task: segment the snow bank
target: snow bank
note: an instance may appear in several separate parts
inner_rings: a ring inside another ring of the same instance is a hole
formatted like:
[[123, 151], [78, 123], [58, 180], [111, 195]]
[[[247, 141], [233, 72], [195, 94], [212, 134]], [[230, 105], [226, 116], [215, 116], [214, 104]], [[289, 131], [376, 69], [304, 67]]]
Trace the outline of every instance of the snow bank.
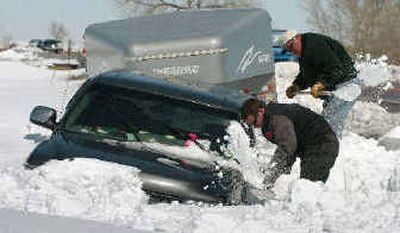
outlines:
[[383, 136], [386, 137], [395, 138], [399, 138], [400, 140], [400, 126], [398, 126], [394, 128], [385, 135]]
[[[400, 125], [400, 113], [393, 114], [387, 113], [386, 110], [379, 106], [379, 99], [378, 102], [357, 102], [347, 120], [346, 129], [364, 136], [379, 138], [393, 128]], [[365, 86], [376, 86], [384, 91], [392, 87], [393, 87], [393, 82], [400, 82], [400, 67], [388, 64], [386, 55], [376, 59], [371, 59], [369, 55], [361, 56], [357, 59], [356, 66], [359, 71], [359, 75]]]
[[34, 212], [73, 217], [80, 217], [84, 216], [87, 219], [93, 219], [107, 221], [115, 223], [130, 221], [136, 216], [132, 213], [140, 212], [141, 204], [147, 202], [147, 197], [141, 189], [141, 182], [138, 176], [138, 170], [132, 167], [126, 167], [111, 163], [86, 159], [76, 159], [73, 161], [52, 161], [34, 170], [25, 170], [22, 168], [11, 167], [4, 169], [0, 172], [0, 180], [4, 181], [0, 193], [0, 206], [3, 207], [22, 210], [30, 212]]
[[134, 230], [130, 228], [108, 224], [100, 223], [92, 221], [86, 221], [78, 219], [58, 217], [18, 211], [4, 209], [0, 209], [0, 232], [15, 233], [33, 233], [56, 232], [60, 233], [81, 232], [111, 233], [146, 233], [147, 231]]
[[0, 61], [0, 105], [2, 109], [0, 116], [0, 163], [8, 161], [12, 162], [18, 160], [20, 164], [30, 152], [38, 141], [43, 140], [49, 135], [49, 131], [33, 125], [29, 123], [29, 115], [34, 106], [41, 105], [52, 107], [62, 114], [67, 102], [75, 91], [81, 85], [82, 81], [71, 81], [67, 79], [84, 71], [78, 70], [73, 72], [67, 71], [52, 71], [42, 68], [33, 67], [20, 62], [4, 61]]
[[[28, 115], [33, 106], [40, 104], [50, 106], [62, 111], [70, 95], [79, 86], [81, 82], [67, 82], [68, 73], [55, 73], [40, 67], [27, 66], [20, 61], [0, 60], [0, 106], [5, 109], [0, 116], [0, 200], [0, 206], [10, 208], [53, 215], [72, 216], [78, 218], [118, 224], [137, 229], [159, 232], [340, 232], [400, 232], [400, 150], [389, 151], [379, 144], [377, 140], [364, 138], [354, 133], [358, 130], [371, 130], [386, 129], [376, 133], [382, 135], [392, 129], [387, 135], [398, 138], [398, 117], [386, 112], [374, 103], [357, 103], [351, 119], [350, 126], [340, 142], [340, 153], [326, 184], [299, 179], [299, 161], [296, 162], [291, 174], [282, 176], [278, 180], [274, 190], [277, 196], [273, 199], [266, 200], [264, 204], [248, 206], [213, 206], [201, 203], [182, 204], [176, 203], [147, 205], [147, 198], [140, 189], [140, 182], [137, 176], [137, 169], [88, 159], [79, 159], [72, 161], [53, 161], [42, 167], [32, 171], [22, 170], [22, 164], [37, 143], [47, 137], [48, 132], [28, 123]], [[232, 125], [229, 129], [231, 140], [238, 140], [231, 145], [248, 171], [247, 178], [255, 184], [259, 183], [257, 166], [248, 158], [263, 158], [267, 162], [274, 149], [267, 141], [262, 139], [257, 142], [255, 150], [248, 148], [248, 140], [239, 126]], [[283, 102], [294, 102], [309, 106], [316, 111], [321, 110], [321, 103], [309, 96], [298, 96], [293, 99], [286, 99], [283, 92], [297, 72], [298, 66], [294, 63], [280, 63], [276, 66], [278, 90], [278, 99]], [[380, 72], [367, 71], [374, 64], [365, 65], [365, 77], [384, 78], [375, 76]], [[385, 66], [376, 68], [386, 75]]]
[[50, 65], [57, 63], [80, 64], [76, 59], [69, 59], [59, 58], [54, 54], [50, 54], [44, 51], [39, 48], [33, 47], [25, 47], [19, 46], [7, 50], [0, 53], [0, 60], [7, 61], [20, 61], [32, 66], [46, 68]]
[[392, 129], [392, 128], [400, 125], [400, 113], [389, 113], [383, 108], [376, 103], [372, 102], [364, 102], [358, 101], [354, 106], [351, 112], [350, 112], [345, 126], [346, 130], [368, 137], [378, 138], [382, 136]]
[[0, 52], [0, 58], [1, 60], [12, 61], [25, 61], [38, 59], [38, 55], [41, 51], [42, 50], [38, 48], [26, 47], [16, 47]]
[[398, 126], [392, 129], [387, 133], [379, 139], [379, 145], [381, 145], [385, 147], [386, 149], [396, 151], [396, 150], [400, 150], [400, 126]]

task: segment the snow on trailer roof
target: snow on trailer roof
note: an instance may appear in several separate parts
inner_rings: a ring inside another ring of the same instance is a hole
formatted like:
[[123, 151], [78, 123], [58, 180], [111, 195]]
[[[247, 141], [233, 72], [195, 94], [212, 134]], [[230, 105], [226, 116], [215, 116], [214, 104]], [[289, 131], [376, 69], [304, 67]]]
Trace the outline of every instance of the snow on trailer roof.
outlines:
[[267, 84], [273, 85], [274, 67], [272, 45], [272, 37], [271, 18], [264, 9], [220, 9], [181, 11], [157, 15], [145, 16], [101, 23], [88, 26], [85, 31], [85, 46], [87, 50], [87, 71], [89, 76], [94, 76], [110, 70], [130, 70], [168, 81], [180, 85], [209, 90], [219, 89], [217, 90], [228, 89], [238, 91], [249, 89], [253, 93], [260, 93]]
[[[160, 42], [164, 43], [169, 40], [174, 41], [182, 39], [182, 43], [186, 41], [186, 38], [203, 38], [208, 36], [212, 37], [221, 34], [221, 32], [228, 34], [237, 28], [242, 26], [234, 23], [239, 19], [242, 24], [249, 24], [253, 18], [268, 16], [267, 22], [270, 22], [269, 15], [262, 9], [221, 9], [217, 10], [207, 10], [185, 11], [180, 11], [164, 14], [137, 17], [89, 25], [85, 31], [85, 35], [94, 35], [116, 46], [125, 48], [132, 45], [151, 42], [154, 43]], [[199, 40], [194, 42], [200, 43], [203, 41]], [[215, 46], [219, 41], [215, 41]], [[209, 48], [208, 42], [206, 47]]]
[[212, 10], [200, 10], [182, 11], [163, 14], [131, 18], [90, 25], [85, 29], [85, 46], [87, 50], [87, 65], [88, 75], [93, 76], [109, 70], [134, 70], [155, 77], [164, 78], [182, 85], [189, 85], [193, 87], [206, 87], [210, 89], [216, 86], [240, 90], [249, 85], [257, 92], [272, 79], [274, 72], [272, 45], [271, 18], [265, 10], [259, 9], [214, 9]]

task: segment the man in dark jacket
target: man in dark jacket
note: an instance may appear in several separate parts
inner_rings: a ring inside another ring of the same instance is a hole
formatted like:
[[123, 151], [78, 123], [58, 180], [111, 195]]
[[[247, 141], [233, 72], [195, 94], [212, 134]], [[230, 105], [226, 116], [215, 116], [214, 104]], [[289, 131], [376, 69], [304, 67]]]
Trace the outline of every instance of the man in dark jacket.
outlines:
[[337, 138], [327, 121], [321, 116], [315, 113], [309, 109], [296, 104], [281, 104], [272, 102], [266, 105], [265, 103], [257, 99], [249, 99], [243, 105], [241, 111], [244, 122], [251, 127], [261, 127], [263, 135], [270, 141], [276, 144], [278, 147], [271, 161], [271, 165], [266, 171], [265, 183], [267, 187], [271, 187], [279, 176], [284, 173], [289, 173], [291, 168], [298, 156], [301, 161], [301, 170], [300, 177], [314, 181], [326, 181], [329, 175], [330, 170], [334, 163], [338, 154], [339, 146]]
[[[336, 134], [341, 137], [344, 121], [347, 117], [348, 113], [354, 104], [355, 100], [361, 92], [359, 80], [357, 78], [357, 71], [351, 58], [341, 44], [337, 41], [327, 36], [319, 34], [311, 33], [298, 34], [292, 31], [288, 31], [283, 37], [284, 44], [283, 49], [296, 54], [299, 58], [300, 71], [290, 87], [285, 91], [288, 98], [293, 98], [301, 90], [311, 88], [311, 94], [316, 98], [320, 98], [324, 100], [324, 109], [323, 114], [326, 119], [331, 125]], [[333, 95], [327, 96], [325, 91], [333, 91]], [[341, 93], [346, 97], [342, 97], [335, 93]], [[341, 92], [334, 92], [341, 88]], [[343, 94], [343, 89], [348, 92]]]

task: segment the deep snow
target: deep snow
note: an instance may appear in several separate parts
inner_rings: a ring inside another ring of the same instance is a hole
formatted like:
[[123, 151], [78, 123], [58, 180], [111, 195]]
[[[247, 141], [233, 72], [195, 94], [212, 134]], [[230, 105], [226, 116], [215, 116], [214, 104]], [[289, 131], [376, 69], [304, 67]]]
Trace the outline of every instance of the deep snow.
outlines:
[[[277, 197], [262, 204], [249, 206], [212, 206], [201, 203], [183, 204], [147, 204], [148, 197], [140, 189], [140, 182], [135, 168], [88, 159], [76, 159], [72, 161], [53, 161], [35, 170], [27, 171], [22, 166], [26, 158], [37, 143], [47, 137], [50, 132], [29, 123], [29, 114], [34, 105], [47, 105], [62, 112], [69, 98], [83, 81], [69, 81], [68, 76], [82, 74], [82, 70], [72, 72], [64, 71], [50, 71], [46, 69], [47, 59], [38, 58], [36, 53], [30, 49], [18, 48], [0, 54], [0, 106], [2, 110], [0, 117], [0, 207], [27, 212], [86, 219], [142, 230], [173, 232], [400, 232], [400, 150], [388, 150], [379, 144], [384, 137], [399, 138], [400, 114], [389, 114], [375, 103], [358, 102], [348, 119], [344, 136], [340, 143], [340, 153], [326, 184], [299, 179], [299, 163], [296, 163], [290, 175], [282, 176], [277, 182], [274, 190]], [[318, 112], [321, 108], [321, 102], [309, 96], [298, 96], [291, 100], [285, 98], [284, 91], [297, 72], [298, 65], [294, 63], [279, 63], [276, 67], [278, 90], [278, 99], [282, 102], [295, 102], [309, 107]], [[371, 85], [398, 80], [398, 67], [389, 66], [382, 58], [379, 62], [368, 60], [357, 63], [363, 77]], [[248, 140], [237, 125], [233, 124], [231, 130], [232, 149], [246, 161], [247, 169], [255, 166], [249, 158], [257, 153], [267, 155], [272, 153], [267, 141], [261, 139], [257, 143], [256, 151], [247, 147]], [[257, 169], [252, 169], [247, 175], [249, 180], [256, 184], [259, 180]], [[369, 139], [359, 135], [369, 134], [372, 129], [374, 135], [382, 136], [380, 140]], [[6, 226], [0, 226], [0, 231], [4, 231]]]
[[91, 221], [53, 216], [34, 213], [24, 212], [6, 209], [0, 209], [0, 232], [5, 233], [41, 233], [54, 232], [61, 233], [82, 232], [111, 233], [148, 233], [148, 231], [133, 230], [123, 226], [118, 226]]

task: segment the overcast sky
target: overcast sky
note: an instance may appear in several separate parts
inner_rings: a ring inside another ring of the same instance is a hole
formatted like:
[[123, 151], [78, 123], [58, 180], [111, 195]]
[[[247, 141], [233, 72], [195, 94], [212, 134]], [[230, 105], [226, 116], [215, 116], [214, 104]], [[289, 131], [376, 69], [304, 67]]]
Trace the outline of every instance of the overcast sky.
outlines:
[[[49, 27], [51, 22], [56, 21], [64, 24], [68, 30], [70, 36], [75, 42], [80, 43], [84, 29], [88, 24], [121, 18], [123, 17], [114, 4], [113, 0], [2, 0], [0, 7], [0, 36], [11, 36], [14, 40], [23, 41], [27, 41], [33, 38], [44, 38], [49, 37]], [[268, 10], [273, 20], [273, 27], [280, 28], [295, 29], [301, 31], [305, 31], [308, 27], [305, 21], [304, 11], [299, 4], [300, 1], [292, 0], [256, 0], [262, 7]]]

